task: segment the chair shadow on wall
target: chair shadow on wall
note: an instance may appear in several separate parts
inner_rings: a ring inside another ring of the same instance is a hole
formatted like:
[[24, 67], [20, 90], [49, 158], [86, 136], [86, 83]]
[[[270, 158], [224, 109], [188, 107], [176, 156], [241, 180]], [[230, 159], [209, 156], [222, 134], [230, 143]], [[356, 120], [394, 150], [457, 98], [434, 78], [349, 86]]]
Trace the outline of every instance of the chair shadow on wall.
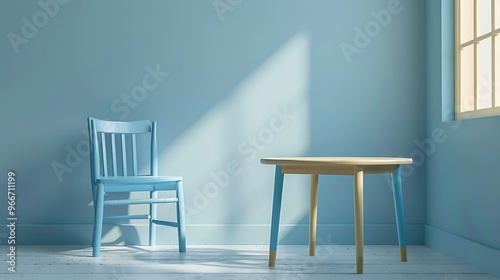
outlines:
[[[133, 245], [142, 244], [141, 239], [140, 241], [139, 231], [136, 224], [131, 224], [135, 221], [131, 220], [122, 220], [121, 223], [104, 223], [102, 230], [102, 240], [101, 242], [102, 246], [125, 245]], [[107, 213], [112, 212], [109, 214], [116, 215], [128, 215], [130, 212], [127, 206], [119, 206], [108, 209]], [[131, 195], [127, 193], [113, 193], [108, 196], [107, 199], [111, 199], [122, 200], [131, 199]]]

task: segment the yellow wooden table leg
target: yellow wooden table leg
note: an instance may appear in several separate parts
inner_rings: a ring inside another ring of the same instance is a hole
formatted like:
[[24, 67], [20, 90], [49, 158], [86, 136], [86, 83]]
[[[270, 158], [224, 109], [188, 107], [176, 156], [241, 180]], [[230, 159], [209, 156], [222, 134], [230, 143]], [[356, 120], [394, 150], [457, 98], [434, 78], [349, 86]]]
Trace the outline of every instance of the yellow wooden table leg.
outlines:
[[407, 253], [406, 246], [401, 246], [400, 249], [400, 253], [401, 261], [403, 262], [407, 262]]
[[363, 169], [356, 167], [354, 177], [354, 193], [355, 227], [355, 235], [356, 257], [356, 271], [359, 275], [363, 273], [363, 222], [363, 173], [364, 175]]
[[318, 199], [318, 174], [312, 174], [310, 182], [310, 223], [309, 228], [310, 226], [309, 239], [309, 256], [315, 256], [316, 238], [317, 219]]
[[360, 257], [356, 257], [356, 273], [359, 274], [363, 274], [363, 258], [362, 256]]
[[274, 267], [276, 263], [276, 255], [277, 251], [275, 250], [270, 250], [269, 255], [269, 264], [268, 264], [270, 267]]

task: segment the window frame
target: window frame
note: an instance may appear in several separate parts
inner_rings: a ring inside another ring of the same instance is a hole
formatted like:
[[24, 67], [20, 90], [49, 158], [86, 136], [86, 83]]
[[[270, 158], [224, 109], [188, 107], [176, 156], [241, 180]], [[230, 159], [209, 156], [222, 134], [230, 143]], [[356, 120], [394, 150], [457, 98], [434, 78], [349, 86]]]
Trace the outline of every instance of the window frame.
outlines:
[[[496, 56], [500, 56], [500, 53], [495, 54], [496, 44], [495, 39], [500, 33], [500, 27], [495, 30], [495, 10], [496, 6], [500, 6], [500, 1], [491, 0], [491, 28], [489, 32], [478, 37], [477, 34], [477, 0], [466, 0], [473, 1], [473, 25], [473, 36], [472, 40], [462, 43], [460, 38], [461, 32], [460, 4], [461, 0], [455, 0], [454, 16], [455, 40], [454, 44], [455, 58], [455, 119], [465, 119], [487, 117], [500, 115], [500, 100], [494, 100], [500, 96], [495, 96], [500, 89], [500, 80], [497, 86], [495, 80], [496, 72], [500, 70], [500, 66], [497, 70], [495, 64]], [[478, 85], [477, 80], [478, 74], [477, 59], [478, 55], [477, 46], [480, 42], [491, 37], [491, 108], [486, 108], [478, 109]], [[474, 76], [473, 80], [474, 88], [474, 107], [472, 111], [461, 111], [461, 106], [462, 102], [461, 95], [461, 50], [469, 45], [474, 45]], [[500, 17], [496, 19], [500, 22]]]

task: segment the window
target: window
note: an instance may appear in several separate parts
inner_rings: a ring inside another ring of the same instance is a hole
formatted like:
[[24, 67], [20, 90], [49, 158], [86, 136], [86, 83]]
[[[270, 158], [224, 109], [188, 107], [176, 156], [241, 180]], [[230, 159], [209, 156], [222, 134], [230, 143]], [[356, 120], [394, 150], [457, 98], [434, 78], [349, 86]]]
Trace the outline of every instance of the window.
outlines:
[[500, 115], [500, 36], [496, 36], [500, 33], [500, 0], [455, 0], [455, 114], [457, 119], [482, 117]]

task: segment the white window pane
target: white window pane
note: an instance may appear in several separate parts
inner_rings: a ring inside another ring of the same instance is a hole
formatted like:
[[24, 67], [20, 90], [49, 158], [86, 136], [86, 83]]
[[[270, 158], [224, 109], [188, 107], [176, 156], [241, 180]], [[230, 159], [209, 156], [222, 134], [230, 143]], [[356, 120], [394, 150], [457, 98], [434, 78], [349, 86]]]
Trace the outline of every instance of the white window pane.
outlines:
[[461, 62], [460, 73], [460, 112], [470, 111], [474, 110], [474, 45], [470, 45], [465, 48], [461, 50], [460, 57]]
[[[487, 33], [491, 32], [491, 0], [476, 0], [477, 14], [476, 18], [477, 24], [477, 37], [478, 37]], [[468, 0], [472, 3], [473, 1]]]
[[477, 109], [492, 108], [492, 84], [491, 86], [492, 59], [491, 50], [492, 52], [491, 41], [492, 43], [491, 37], [481, 41], [477, 46]]
[[474, 36], [474, 18], [473, 14], [474, 10], [474, 1], [470, 0], [461, 0], [460, 3], [460, 43], [463, 43], [472, 40]]
[[495, 10], [495, 16], [494, 14], [495, 20], [495, 29], [500, 28], [500, 0], [494, 0]]
[[495, 88], [495, 106], [500, 106], [500, 36], [496, 36], [495, 39], [495, 77], [494, 84], [493, 84]]

